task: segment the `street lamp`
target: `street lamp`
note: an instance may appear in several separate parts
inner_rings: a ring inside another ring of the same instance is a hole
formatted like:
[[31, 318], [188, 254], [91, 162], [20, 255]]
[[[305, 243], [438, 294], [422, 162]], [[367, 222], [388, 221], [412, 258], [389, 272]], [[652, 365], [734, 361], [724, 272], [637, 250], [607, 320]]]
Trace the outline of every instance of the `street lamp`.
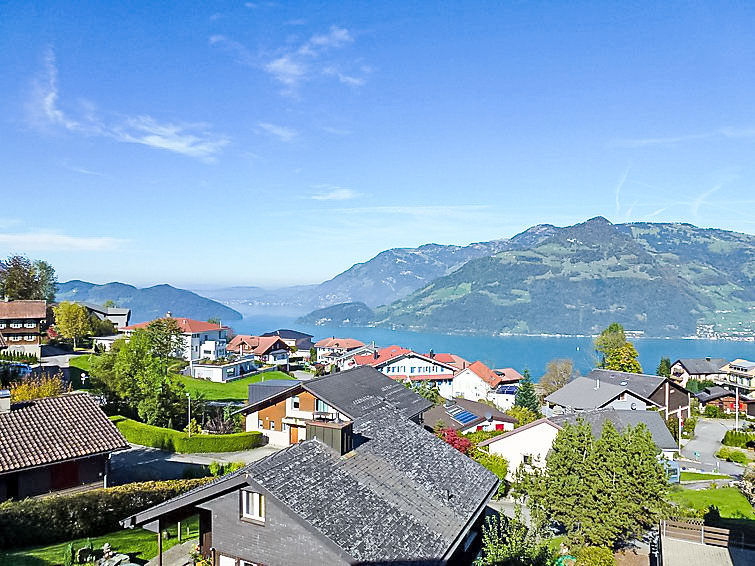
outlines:
[[188, 433], [189, 439], [191, 436], [191, 400], [190, 393], [187, 392], [186, 394], [188, 401]]

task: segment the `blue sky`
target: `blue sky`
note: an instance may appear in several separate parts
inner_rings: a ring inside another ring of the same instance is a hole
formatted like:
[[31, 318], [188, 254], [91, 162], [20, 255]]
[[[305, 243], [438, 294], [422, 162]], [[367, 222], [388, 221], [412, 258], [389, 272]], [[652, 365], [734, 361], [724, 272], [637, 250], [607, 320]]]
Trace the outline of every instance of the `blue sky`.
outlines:
[[18, 2], [0, 2], [0, 256], [16, 251], [53, 262], [61, 280], [120, 281], [143, 285], [167, 282], [178, 285], [272, 285], [319, 282], [385, 249], [432, 242], [461, 244], [510, 236], [536, 223], [572, 224], [600, 214], [614, 221], [678, 221], [755, 233], [755, 35], [751, 34], [755, 5], [744, 3], [627, 3], [439, 2], [257, 2], [200, 3]]

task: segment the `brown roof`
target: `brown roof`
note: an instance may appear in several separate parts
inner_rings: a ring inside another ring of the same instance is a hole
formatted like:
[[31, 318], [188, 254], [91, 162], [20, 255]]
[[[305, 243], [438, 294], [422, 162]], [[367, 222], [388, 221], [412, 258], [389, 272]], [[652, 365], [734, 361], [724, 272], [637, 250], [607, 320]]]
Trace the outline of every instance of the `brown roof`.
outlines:
[[0, 301], [0, 319], [42, 319], [46, 318], [47, 304], [45, 300], [13, 300], [11, 301]]
[[316, 348], [341, 348], [347, 350], [349, 350], [365, 346], [365, 344], [359, 340], [348, 338], [341, 338], [331, 337], [318, 341], [315, 345]]
[[[221, 330], [225, 328], [217, 324], [191, 319], [179, 317], [169, 317], [175, 320], [182, 333], [186, 334], [210, 331]], [[131, 325], [123, 328], [123, 330], [130, 330], [143, 329], [145, 328], [154, 321], [149, 321]]]
[[10, 413], [0, 413], [0, 474], [12, 471], [56, 463], [72, 459], [106, 453], [128, 448], [129, 444], [88, 393], [71, 393], [56, 397], [46, 398], [12, 404]]
[[226, 347], [226, 351], [239, 352], [243, 343], [245, 353], [251, 353], [257, 355], [265, 355], [279, 343], [279, 349], [290, 349], [278, 336], [235, 335]]

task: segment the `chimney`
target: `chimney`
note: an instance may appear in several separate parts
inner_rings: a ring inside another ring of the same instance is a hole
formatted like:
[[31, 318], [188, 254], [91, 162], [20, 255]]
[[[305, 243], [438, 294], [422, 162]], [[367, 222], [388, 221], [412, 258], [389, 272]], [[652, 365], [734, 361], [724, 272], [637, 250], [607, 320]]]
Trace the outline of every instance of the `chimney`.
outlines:
[[712, 361], [711, 360], [711, 357], [707, 356], [706, 356], [705, 360], [708, 362]]
[[596, 376], [596, 386], [595, 388], [596, 390], [599, 389], [600, 385], [600, 380], [598, 376]]
[[432, 359], [434, 358], [435, 354], [433, 349], [431, 349], [429, 353], [429, 357]]
[[340, 456], [341, 456], [353, 450], [353, 421], [329, 421], [311, 420], [306, 422], [306, 438], [318, 440], [333, 450]]
[[6, 389], [2, 389], [0, 392], [0, 414], [10, 413], [11, 409], [11, 395], [10, 391]]
[[172, 313], [171, 311], [167, 311], [166, 315], [165, 316], [166, 318], [170, 318], [172, 317]]
[[376, 361], [379, 357], [379, 354], [377, 350], [374, 350], [373, 355], [373, 357]]

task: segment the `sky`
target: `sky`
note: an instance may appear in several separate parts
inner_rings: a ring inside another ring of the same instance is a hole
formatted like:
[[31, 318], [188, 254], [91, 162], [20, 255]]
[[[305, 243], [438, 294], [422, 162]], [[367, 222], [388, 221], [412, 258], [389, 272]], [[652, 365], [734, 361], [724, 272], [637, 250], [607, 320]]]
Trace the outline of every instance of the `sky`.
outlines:
[[415, 247], [424, 243], [459, 244], [509, 237], [539, 222], [567, 226], [601, 214], [613, 222], [641, 221], [682, 222], [755, 234], [755, 33], [755, 3], [740, 2], [526, 2], [372, 2], [64, 2], [0, 1], [0, 256], [18, 253], [51, 261], [61, 280], [120, 281], [141, 286], [164, 283], [187, 287], [239, 285], [274, 286], [320, 282], [390, 247]]

